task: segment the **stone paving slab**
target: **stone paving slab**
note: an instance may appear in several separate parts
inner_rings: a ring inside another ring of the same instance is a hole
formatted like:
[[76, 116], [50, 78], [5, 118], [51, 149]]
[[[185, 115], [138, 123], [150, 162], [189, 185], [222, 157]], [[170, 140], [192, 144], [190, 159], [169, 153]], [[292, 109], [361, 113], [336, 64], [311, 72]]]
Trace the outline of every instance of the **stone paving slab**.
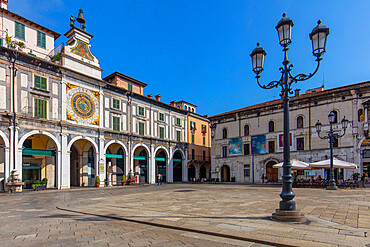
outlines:
[[271, 220], [271, 214], [277, 206], [280, 199], [278, 195], [282, 189], [278, 187], [270, 187], [235, 185], [181, 184], [183, 185], [166, 185], [157, 187], [153, 186], [150, 191], [138, 191], [134, 193], [127, 193], [123, 190], [121, 195], [106, 196], [103, 201], [99, 199], [92, 204], [80, 202], [76, 204], [72, 202], [65, 206], [64, 209], [96, 215], [116, 217], [129, 220], [191, 229], [199, 231], [205, 231], [258, 241], [264, 241], [282, 245], [307, 246], [365, 246], [370, 243], [370, 238], [365, 237], [366, 232], [370, 234], [370, 221], [367, 220], [370, 215], [370, 189], [327, 191], [323, 189], [311, 189], [307, 188], [295, 189], [297, 206], [305, 215], [307, 220], [304, 224], [290, 223], [284, 223]]

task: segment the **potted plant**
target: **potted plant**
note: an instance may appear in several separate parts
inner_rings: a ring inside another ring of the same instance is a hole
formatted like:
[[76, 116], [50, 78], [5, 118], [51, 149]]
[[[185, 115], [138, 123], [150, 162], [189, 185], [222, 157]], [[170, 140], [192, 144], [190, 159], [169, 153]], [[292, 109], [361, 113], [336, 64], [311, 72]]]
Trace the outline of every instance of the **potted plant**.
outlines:
[[96, 184], [96, 187], [100, 187], [100, 178], [98, 175], [95, 180]]
[[126, 178], [124, 174], [122, 177], [122, 185], [124, 186], [126, 183]]

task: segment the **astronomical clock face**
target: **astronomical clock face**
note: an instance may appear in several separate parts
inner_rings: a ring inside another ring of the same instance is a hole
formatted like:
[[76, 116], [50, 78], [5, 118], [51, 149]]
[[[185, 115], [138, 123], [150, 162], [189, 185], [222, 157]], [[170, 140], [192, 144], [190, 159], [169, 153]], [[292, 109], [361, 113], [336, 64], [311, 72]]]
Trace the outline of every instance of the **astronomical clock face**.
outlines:
[[67, 106], [68, 113], [67, 114], [68, 119], [77, 121], [77, 122], [85, 124], [96, 124], [96, 120], [98, 119], [99, 113], [98, 98], [90, 91], [84, 88], [74, 87], [68, 91], [67, 96], [68, 101]]

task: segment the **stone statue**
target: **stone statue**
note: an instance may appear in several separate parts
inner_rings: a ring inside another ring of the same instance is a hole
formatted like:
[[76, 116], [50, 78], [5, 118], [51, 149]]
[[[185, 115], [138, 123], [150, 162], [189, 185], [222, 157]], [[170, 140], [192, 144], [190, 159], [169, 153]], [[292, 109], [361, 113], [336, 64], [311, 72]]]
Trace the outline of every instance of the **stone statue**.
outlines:
[[74, 23], [75, 21], [73, 15], [71, 15], [70, 20], [70, 26], [73, 27], [74, 27]]
[[85, 31], [86, 31], [86, 26], [85, 22], [82, 26], [82, 30]]

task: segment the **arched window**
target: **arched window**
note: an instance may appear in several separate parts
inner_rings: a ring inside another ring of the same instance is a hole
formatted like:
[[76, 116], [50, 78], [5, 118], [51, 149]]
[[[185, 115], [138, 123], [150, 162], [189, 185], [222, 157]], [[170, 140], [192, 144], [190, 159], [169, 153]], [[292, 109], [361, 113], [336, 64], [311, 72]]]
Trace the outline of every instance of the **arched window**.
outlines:
[[249, 125], [245, 125], [244, 128], [244, 136], [249, 136]]
[[187, 110], [187, 106], [184, 106], [184, 109]]
[[268, 125], [268, 132], [274, 132], [275, 130], [274, 126], [274, 122], [272, 121], [270, 121]]
[[227, 137], [227, 130], [225, 127], [222, 132], [223, 139], [226, 139]]
[[363, 122], [364, 120], [364, 113], [363, 109], [359, 109], [358, 112], [358, 120], [359, 122]]
[[304, 127], [303, 121], [303, 117], [302, 116], [298, 116], [297, 119], [297, 129], [300, 129]]
[[334, 123], [338, 123], [338, 112], [336, 110], [334, 110], [330, 112], [333, 112], [335, 114]]

